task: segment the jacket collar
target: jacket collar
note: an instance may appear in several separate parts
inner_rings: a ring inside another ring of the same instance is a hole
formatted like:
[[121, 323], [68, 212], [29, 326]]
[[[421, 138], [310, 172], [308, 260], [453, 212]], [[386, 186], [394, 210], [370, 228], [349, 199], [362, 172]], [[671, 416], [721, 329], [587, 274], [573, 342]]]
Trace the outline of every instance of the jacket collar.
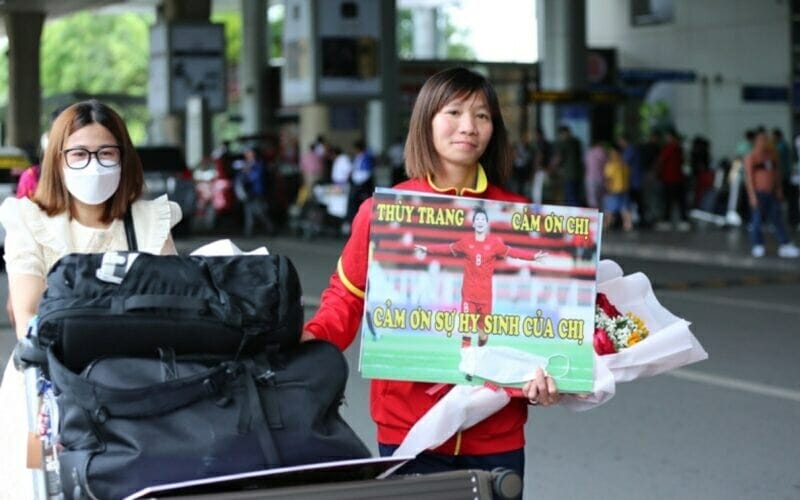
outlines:
[[445, 188], [440, 187], [435, 184], [430, 174], [427, 177], [427, 182], [431, 189], [442, 194], [454, 194], [460, 196], [468, 194], [481, 194], [485, 192], [488, 187], [488, 180], [484, 168], [478, 163], [477, 172], [476, 184], [474, 188], [464, 188], [460, 190], [451, 187]]

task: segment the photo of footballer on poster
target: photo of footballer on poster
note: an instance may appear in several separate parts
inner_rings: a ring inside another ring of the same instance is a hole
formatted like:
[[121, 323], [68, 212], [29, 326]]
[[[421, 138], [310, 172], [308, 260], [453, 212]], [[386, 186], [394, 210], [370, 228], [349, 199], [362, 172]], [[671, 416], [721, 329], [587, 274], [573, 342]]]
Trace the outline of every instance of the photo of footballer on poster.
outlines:
[[370, 230], [370, 259], [362, 331], [360, 371], [368, 378], [467, 384], [493, 384], [520, 387], [541, 366], [549, 373], [563, 392], [588, 392], [592, 389], [594, 309], [600, 214], [594, 209], [513, 203], [461, 197], [422, 194], [380, 188], [375, 192]]

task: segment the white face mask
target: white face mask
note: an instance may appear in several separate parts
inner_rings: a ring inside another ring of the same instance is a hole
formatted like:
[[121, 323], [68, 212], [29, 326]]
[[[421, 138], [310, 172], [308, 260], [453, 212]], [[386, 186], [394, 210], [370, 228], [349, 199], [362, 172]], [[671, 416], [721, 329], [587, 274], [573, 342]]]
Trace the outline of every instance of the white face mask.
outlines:
[[83, 203], [90, 205], [98, 205], [103, 203], [115, 193], [119, 185], [121, 177], [121, 166], [109, 167], [104, 167], [99, 164], [96, 158], [92, 158], [90, 162], [85, 168], [78, 170], [64, 167], [64, 174], [66, 186], [71, 195]]

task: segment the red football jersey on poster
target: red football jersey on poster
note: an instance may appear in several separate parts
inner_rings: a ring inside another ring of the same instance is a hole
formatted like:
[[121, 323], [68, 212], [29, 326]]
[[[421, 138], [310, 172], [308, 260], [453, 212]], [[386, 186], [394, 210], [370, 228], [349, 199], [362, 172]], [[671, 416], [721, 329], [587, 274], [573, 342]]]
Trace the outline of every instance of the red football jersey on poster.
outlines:
[[427, 247], [429, 253], [443, 253], [449, 250], [454, 255], [464, 257], [464, 268], [462, 290], [462, 302], [471, 302], [487, 304], [492, 304], [492, 278], [496, 265], [496, 259], [510, 257], [532, 260], [535, 258], [535, 253], [510, 247], [505, 244], [501, 238], [489, 233], [483, 241], [477, 241], [474, 233], [452, 244], [440, 245], [431, 245]]

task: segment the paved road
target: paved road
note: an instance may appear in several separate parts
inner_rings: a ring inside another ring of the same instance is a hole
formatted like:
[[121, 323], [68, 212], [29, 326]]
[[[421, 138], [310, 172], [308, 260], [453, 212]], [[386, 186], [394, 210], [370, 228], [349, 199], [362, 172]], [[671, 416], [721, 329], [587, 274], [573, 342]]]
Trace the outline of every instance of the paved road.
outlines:
[[[800, 364], [796, 359], [800, 348], [800, 306], [796, 298], [800, 295], [797, 261], [754, 261], [729, 248], [687, 253], [683, 238], [664, 239], [655, 247], [640, 240], [603, 242], [608, 253], [615, 254], [626, 272], [645, 271], [656, 284], [660, 301], [676, 314], [693, 322], [692, 329], [711, 355], [709, 360], [676, 372], [619, 386], [617, 394], [607, 405], [585, 413], [574, 413], [562, 408], [533, 409], [527, 425], [526, 499], [582, 498], [614, 499], [800, 499]], [[334, 266], [344, 240], [320, 239], [310, 242], [277, 237], [270, 242], [271, 252], [290, 255], [299, 269], [310, 313]], [[344, 416], [375, 452], [374, 426], [368, 417], [367, 384], [357, 372], [357, 344], [346, 352], [351, 369]], [[4, 361], [12, 343], [10, 331], [0, 323], [0, 353]], [[180, 250], [192, 249], [205, 240], [178, 241]], [[259, 240], [235, 240], [244, 250], [255, 247]], [[5, 295], [5, 274], [0, 285]]]

